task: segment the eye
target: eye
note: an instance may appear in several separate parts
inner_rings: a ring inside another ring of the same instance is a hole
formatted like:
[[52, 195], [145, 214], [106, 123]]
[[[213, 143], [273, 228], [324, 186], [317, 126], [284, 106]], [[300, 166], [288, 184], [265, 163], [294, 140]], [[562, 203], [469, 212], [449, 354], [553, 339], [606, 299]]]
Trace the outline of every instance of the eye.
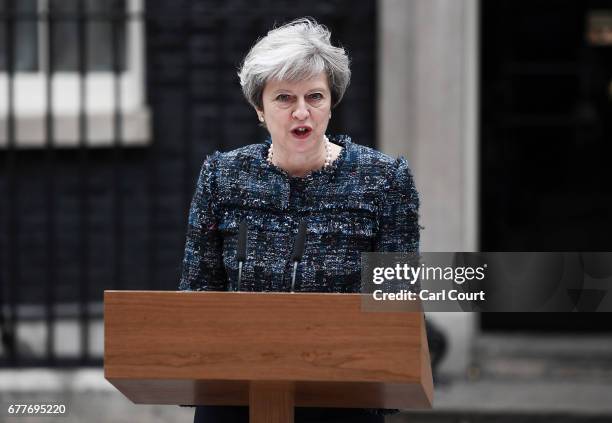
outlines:
[[286, 94], [279, 94], [276, 98], [277, 101], [284, 102], [288, 102], [290, 99], [290, 95]]
[[320, 93], [314, 93], [309, 95], [309, 98], [312, 100], [318, 101], [323, 99], [323, 95]]

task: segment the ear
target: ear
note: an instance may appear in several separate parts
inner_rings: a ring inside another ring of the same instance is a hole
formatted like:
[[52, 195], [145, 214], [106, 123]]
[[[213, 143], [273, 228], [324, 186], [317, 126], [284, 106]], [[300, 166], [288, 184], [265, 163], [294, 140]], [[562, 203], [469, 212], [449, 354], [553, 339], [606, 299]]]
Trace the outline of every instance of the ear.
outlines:
[[265, 121], [264, 116], [264, 111], [257, 108], [255, 108], [255, 110], [257, 114], [259, 120], [262, 124]]

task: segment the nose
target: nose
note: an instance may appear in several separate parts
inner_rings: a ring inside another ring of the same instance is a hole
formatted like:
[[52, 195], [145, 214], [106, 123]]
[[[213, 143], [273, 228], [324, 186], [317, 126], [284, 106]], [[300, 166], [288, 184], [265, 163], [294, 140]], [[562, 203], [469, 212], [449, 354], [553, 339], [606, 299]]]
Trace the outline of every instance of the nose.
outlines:
[[305, 100], [302, 99], [297, 101], [295, 108], [292, 114], [293, 118], [297, 120], [304, 120], [308, 118], [310, 113], [308, 107], [308, 106]]

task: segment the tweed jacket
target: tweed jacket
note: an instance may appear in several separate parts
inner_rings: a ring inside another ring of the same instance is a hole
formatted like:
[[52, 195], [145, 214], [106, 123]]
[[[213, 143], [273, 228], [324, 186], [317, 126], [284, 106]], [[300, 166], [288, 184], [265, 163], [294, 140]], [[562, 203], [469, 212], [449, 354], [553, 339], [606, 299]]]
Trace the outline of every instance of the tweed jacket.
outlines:
[[329, 137], [330, 141], [343, 147], [337, 159], [328, 167], [311, 173], [305, 177], [291, 177], [283, 170], [267, 162], [270, 139], [225, 153], [217, 152], [206, 158], [202, 166], [189, 213], [186, 242], [179, 290], [228, 290], [228, 283], [235, 283], [238, 277], [237, 248], [239, 226], [243, 220], [248, 224], [247, 259], [243, 266], [241, 285], [242, 291], [290, 291], [293, 266], [290, 258], [300, 221], [306, 221], [306, 240], [303, 258], [297, 267], [295, 291], [308, 292], [360, 292], [361, 252], [417, 252], [419, 247], [419, 232], [418, 217], [419, 199], [407, 161], [403, 158], [395, 159], [373, 149], [353, 143], [348, 136]]

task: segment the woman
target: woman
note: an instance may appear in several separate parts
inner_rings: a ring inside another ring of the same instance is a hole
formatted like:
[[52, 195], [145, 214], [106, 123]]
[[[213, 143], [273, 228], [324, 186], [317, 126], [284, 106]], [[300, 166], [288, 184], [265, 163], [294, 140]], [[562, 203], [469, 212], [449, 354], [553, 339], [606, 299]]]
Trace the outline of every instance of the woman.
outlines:
[[[240, 289], [246, 291], [289, 291], [292, 286], [293, 268], [290, 257], [300, 223], [306, 225], [306, 238], [303, 256], [295, 273], [295, 292], [360, 292], [361, 253], [372, 251], [417, 251], [419, 245], [418, 198], [407, 162], [404, 158], [395, 159], [369, 148], [353, 143], [348, 136], [326, 136], [332, 109], [341, 101], [350, 79], [349, 60], [343, 48], [331, 46], [329, 30], [310, 19], [299, 19], [271, 31], [256, 43], [247, 55], [239, 72], [240, 82], [245, 96], [270, 134], [270, 140], [225, 153], [216, 153], [206, 159], [202, 167], [191, 207], [180, 290], [224, 290], [237, 285], [238, 274], [237, 249], [239, 226], [246, 221], [248, 250], [241, 273]], [[297, 408], [295, 422], [383, 422], [382, 415], [371, 410]], [[247, 407], [197, 407], [196, 422], [248, 421]]]

